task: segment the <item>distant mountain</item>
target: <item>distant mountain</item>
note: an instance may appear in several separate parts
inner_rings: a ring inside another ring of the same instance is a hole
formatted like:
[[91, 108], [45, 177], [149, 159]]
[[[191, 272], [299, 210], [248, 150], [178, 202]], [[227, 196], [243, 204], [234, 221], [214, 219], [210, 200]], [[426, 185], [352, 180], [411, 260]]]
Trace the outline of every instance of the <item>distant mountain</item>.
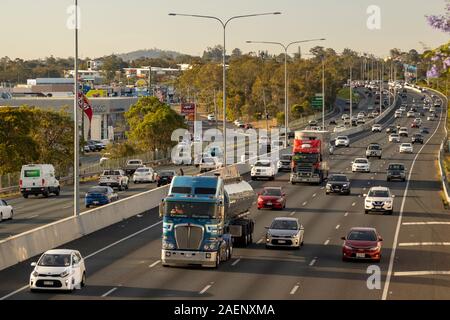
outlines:
[[117, 56], [121, 58], [125, 61], [129, 61], [134, 60], [141, 58], [160, 58], [164, 56], [170, 56], [174, 58], [178, 57], [178, 56], [182, 55], [181, 53], [173, 51], [167, 50], [162, 50], [155, 48], [151, 49], [145, 49], [129, 52], [130, 53], [117, 54]]

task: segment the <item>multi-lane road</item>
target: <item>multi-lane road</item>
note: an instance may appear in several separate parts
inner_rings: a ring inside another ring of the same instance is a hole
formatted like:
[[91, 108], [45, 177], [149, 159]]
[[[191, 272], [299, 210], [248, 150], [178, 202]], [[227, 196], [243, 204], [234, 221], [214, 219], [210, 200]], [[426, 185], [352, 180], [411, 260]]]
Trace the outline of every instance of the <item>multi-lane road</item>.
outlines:
[[[348, 174], [352, 184], [352, 192], [350, 196], [326, 195], [323, 186], [305, 185], [289, 185], [289, 173], [279, 173], [274, 181], [251, 181], [256, 192], [266, 186], [282, 186], [287, 196], [287, 208], [283, 211], [251, 210], [251, 216], [256, 220], [254, 243], [246, 248], [235, 248], [232, 259], [214, 270], [191, 268], [166, 268], [161, 266], [160, 259], [162, 225], [156, 209], [114, 225], [72, 242], [63, 247], [78, 249], [86, 258], [88, 285], [71, 295], [52, 293], [30, 293], [26, 286], [31, 269], [29, 264], [34, 258], [0, 272], [0, 297], [13, 299], [243, 299], [449, 299], [450, 251], [450, 219], [440, 197], [440, 187], [436, 161], [439, 145], [444, 135], [445, 111], [440, 113], [439, 121], [429, 122], [425, 120], [423, 125], [431, 129], [423, 145], [414, 145], [414, 154], [399, 154], [397, 143], [389, 143], [385, 132], [379, 133], [365, 132], [351, 139], [351, 147], [336, 150], [331, 160], [331, 172]], [[382, 260], [379, 264], [343, 262], [341, 256], [342, 236], [354, 226], [375, 226], [383, 238]], [[263, 241], [266, 227], [274, 217], [291, 216], [299, 218], [305, 228], [305, 245], [299, 250], [266, 250]], [[393, 216], [363, 213], [363, 195], [372, 186], [388, 186], [396, 196]], [[364, 156], [365, 147], [372, 142], [379, 142], [383, 148], [383, 159], [371, 160], [372, 173], [352, 173], [350, 163], [356, 157]], [[404, 182], [386, 182], [386, 169], [388, 162], [404, 162], [408, 170], [408, 180]], [[373, 265], [380, 267], [380, 287], [369, 289], [367, 268]], [[398, 123], [408, 127], [412, 119], [388, 117], [383, 125]], [[408, 96], [409, 105], [413, 99], [420, 101], [418, 94], [410, 92]]]

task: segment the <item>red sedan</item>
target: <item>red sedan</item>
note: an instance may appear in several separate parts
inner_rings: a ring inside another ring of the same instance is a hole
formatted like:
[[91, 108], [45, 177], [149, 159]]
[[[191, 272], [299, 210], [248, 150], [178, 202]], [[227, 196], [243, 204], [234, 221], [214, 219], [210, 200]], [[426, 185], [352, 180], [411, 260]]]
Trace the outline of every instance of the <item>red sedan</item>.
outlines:
[[376, 262], [379, 262], [381, 258], [382, 239], [375, 228], [370, 228], [356, 227], [351, 229], [347, 236], [341, 238], [344, 242], [342, 250], [343, 254], [342, 258], [344, 262], [350, 259], [355, 259], [372, 260]]
[[278, 209], [284, 209], [286, 206], [286, 194], [282, 192], [281, 187], [265, 187], [262, 193], [259, 193], [257, 204], [258, 210], [263, 208]]
[[420, 127], [419, 123], [415, 122], [412, 122], [411, 124], [411, 128], [419, 128]]

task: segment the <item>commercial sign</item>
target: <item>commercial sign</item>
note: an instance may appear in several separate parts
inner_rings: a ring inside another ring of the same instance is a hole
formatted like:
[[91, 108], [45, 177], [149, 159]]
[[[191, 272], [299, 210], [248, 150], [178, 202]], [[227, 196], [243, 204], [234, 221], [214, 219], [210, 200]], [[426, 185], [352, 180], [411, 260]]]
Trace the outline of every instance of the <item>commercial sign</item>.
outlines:
[[181, 114], [185, 116], [189, 115], [193, 115], [195, 114], [196, 106], [194, 103], [182, 103], [181, 106]]

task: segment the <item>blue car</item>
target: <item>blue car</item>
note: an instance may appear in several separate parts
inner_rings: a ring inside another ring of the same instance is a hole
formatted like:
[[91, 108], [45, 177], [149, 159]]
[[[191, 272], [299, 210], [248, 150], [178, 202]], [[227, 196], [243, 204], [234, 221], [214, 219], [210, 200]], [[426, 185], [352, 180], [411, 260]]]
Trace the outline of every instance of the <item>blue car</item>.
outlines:
[[94, 186], [96, 187], [91, 187], [88, 191], [85, 196], [85, 205], [87, 209], [91, 206], [99, 206], [103, 205], [108, 204], [119, 199], [118, 194], [114, 192], [114, 191], [111, 187], [105, 186]]

